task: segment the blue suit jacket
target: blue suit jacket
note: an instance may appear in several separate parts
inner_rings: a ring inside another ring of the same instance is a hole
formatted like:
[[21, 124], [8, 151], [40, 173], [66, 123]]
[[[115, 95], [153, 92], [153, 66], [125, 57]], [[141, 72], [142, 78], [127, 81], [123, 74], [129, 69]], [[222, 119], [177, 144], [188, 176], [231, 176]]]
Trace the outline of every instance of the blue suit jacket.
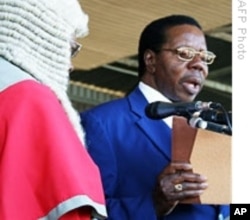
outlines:
[[[86, 140], [89, 152], [92, 157], [99, 167], [101, 172], [107, 204], [109, 220], [153, 220], [160, 219], [156, 217], [152, 201], [152, 193], [156, 183], [157, 177], [164, 168], [170, 163], [171, 157], [171, 129], [161, 120], [153, 120], [148, 118], [145, 114], [145, 108], [148, 103], [137, 87], [130, 95], [124, 98], [103, 104], [88, 111], [81, 113], [82, 124], [86, 131]], [[161, 219], [171, 220], [219, 220], [218, 215], [229, 216], [229, 206], [203, 205], [178, 205], [171, 214]]]

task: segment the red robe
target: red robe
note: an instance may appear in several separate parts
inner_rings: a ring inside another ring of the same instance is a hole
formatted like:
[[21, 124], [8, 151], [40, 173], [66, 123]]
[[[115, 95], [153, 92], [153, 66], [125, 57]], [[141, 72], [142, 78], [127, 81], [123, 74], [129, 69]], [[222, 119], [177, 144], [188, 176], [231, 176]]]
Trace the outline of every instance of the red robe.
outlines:
[[[0, 199], [0, 219], [5, 220], [12, 220], [61, 219], [90, 219], [90, 212], [96, 211], [102, 217], [106, 215], [106, 211], [102, 186], [98, 168], [94, 163], [81, 143], [74, 131], [71, 124], [57, 98], [49, 88], [32, 80], [24, 80], [8, 87], [2, 91], [0, 89]], [[76, 209], [80, 206], [85, 208]]]

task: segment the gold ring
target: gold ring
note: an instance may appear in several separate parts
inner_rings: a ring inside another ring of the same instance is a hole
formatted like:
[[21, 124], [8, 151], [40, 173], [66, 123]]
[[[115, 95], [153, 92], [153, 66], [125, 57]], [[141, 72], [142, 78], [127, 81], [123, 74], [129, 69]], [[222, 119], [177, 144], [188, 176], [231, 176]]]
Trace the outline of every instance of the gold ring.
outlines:
[[178, 184], [174, 185], [174, 188], [176, 192], [179, 192], [183, 190], [183, 185], [181, 184]]

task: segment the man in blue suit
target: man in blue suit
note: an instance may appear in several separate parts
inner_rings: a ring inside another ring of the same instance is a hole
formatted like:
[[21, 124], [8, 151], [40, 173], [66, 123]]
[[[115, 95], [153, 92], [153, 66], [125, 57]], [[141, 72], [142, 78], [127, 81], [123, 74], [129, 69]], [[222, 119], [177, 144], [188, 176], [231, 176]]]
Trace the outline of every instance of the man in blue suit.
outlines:
[[171, 117], [160, 120], [152, 120], [145, 115], [145, 107], [150, 103], [155, 101], [172, 102], [192, 102], [201, 90], [208, 73], [208, 65], [213, 63], [215, 56], [212, 52], [208, 51], [204, 34], [198, 22], [191, 17], [180, 15], [173, 15], [155, 20], [145, 27], [140, 37], [138, 54], [139, 64], [139, 82], [136, 88], [126, 97], [103, 104], [88, 111], [81, 113], [82, 124], [86, 132], [86, 141], [90, 154], [99, 167], [101, 172], [106, 198], [109, 220], [216, 220], [229, 219], [229, 205], [215, 205], [181, 204], [182, 200], [196, 197], [202, 194], [208, 186], [206, 177], [200, 174], [185, 171], [193, 170], [190, 163], [171, 163], [171, 132], [172, 124]]

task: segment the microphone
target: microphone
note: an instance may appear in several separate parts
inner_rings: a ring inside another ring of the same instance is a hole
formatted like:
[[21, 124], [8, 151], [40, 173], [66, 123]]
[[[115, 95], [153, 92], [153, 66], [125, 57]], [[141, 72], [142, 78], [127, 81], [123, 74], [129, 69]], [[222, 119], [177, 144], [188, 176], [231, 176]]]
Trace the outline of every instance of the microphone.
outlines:
[[232, 113], [231, 111], [227, 112], [218, 111], [216, 110], [205, 110], [200, 112], [199, 117], [206, 121], [209, 121], [221, 124], [228, 124], [228, 120], [227, 122], [228, 119], [231, 125], [232, 123]]
[[223, 133], [228, 135], [232, 135], [232, 131], [228, 126], [206, 121], [199, 117], [192, 117], [189, 121], [189, 125], [194, 128], [199, 128], [208, 130], [213, 131], [219, 133]]
[[154, 119], [160, 119], [168, 117], [172, 115], [175, 115], [189, 117], [191, 113], [202, 110], [206, 110], [212, 108], [219, 108], [220, 104], [219, 103], [207, 102], [198, 101], [194, 102], [190, 102], [170, 103], [158, 101], [157, 101], [152, 103], [151, 103], [145, 108], [145, 112], [148, 117]]

